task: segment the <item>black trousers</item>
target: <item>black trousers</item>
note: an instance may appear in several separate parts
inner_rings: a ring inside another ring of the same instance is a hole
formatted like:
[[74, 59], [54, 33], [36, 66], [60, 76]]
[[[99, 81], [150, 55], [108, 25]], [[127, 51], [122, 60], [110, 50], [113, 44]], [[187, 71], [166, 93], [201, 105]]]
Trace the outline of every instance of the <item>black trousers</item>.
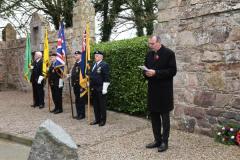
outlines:
[[80, 97], [80, 92], [81, 94], [80, 87], [79, 85], [77, 85], [73, 86], [73, 87], [75, 98], [75, 102], [77, 114], [78, 117], [81, 116], [85, 117], [85, 97]]
[[44, 89], [44, 85], [43, 83], [39, 84], [37, 82], [33, 82], [32, 84], [33, 92], [34, 105], [37, 106], [43, 105], [45, 104], [44, 101], [44, 91], [43, 87]]
[[156, 142], [161, 142], [168, 143], [168, 141], [170, 130], [170, 117], [169, 112], [167, 113], [151, 112], [151, 118], [152, 126], [154, 137]]
[[95, 117], [95, 121], [99, 122], [103, 122], [106, 123], [106, 95], [104, 95], [103, 96], [102, 91], [98, 91], [94, 89], [92, 93], [93, 95], [93, 104]]
[[63, 111], [62, 104], [62, 94], [63, 88], [64, 87], [60, 88], [57, 86], [51, 86], [52, 98], [55, 106], [54, 110], [56, 110]]

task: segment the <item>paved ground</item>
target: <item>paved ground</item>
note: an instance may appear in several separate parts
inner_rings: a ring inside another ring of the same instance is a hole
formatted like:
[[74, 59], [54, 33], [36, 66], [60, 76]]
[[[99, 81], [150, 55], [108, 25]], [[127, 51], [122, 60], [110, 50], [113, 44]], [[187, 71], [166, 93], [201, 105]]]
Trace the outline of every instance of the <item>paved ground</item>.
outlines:
[[215, 143], [213, 139], [205, 136], [192, 134], [187, 133], [172, 129], [171, 132], [169, 146], [169, 151], [162, 153], [158, 153], [156, 149], [145, 149], [145, 145], [153, 140], [150, 122], [147, 120], [113, 112], [108, 112], [108, 118], [107, 123], [104, 127], [92, 126], [88, 125], [86, 120], [79, 121], [71, 118], [70, 104], [64, 104], [64, 113], [56, 115], [49, 113], [47, 108], [41, 109], [29, 107], [32, 101], [31, 93], [27, 93], [14, 91], [6, 91], [4, 92], [0, 92], [0, 132], [6, 132], [20, 136], [33, 138], [37, 129], [42, 122], [47, 119], [50, 119], [63, 127], [73, 138], [76, 143], [80, 146], [78, 150], [80, 159], [87, 160], [155, 160], [159, 159], [170, 160], [240, 160], [240, 148], [236, 146], [228, 146], [217, 143]]

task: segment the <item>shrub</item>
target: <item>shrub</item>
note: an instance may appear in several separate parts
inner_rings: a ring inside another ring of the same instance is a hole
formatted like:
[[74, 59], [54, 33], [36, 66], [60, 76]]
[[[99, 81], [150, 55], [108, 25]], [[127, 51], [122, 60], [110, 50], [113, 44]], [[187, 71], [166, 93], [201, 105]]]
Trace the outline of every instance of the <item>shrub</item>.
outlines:
[[143, 65], [145, 55], [147, 51], [147, 37], [139, 37], [134, 39], [124, 40], [97, 44], [91, 49], [99, 50], [104, 52], [104, 57], [105, 61], [109, 64], [110, 68], [110, 79], [111, 83], [109, 87], [108, 100], [108, 108], [113, 110], [132, 114], [137, 115], [144, 115], [146, 112], [146, 103], [147, 87], [147, 83], [144, 78], [141, 71], [138, 67], [139, 65]]

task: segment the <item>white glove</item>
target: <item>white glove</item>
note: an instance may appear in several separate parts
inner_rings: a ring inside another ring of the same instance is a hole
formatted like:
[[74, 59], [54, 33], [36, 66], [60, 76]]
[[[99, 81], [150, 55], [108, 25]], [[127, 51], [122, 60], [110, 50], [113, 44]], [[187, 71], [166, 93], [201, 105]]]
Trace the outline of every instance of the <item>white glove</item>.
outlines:
[[71, 76], [71, 74], [67, 74], [66, 77], [68, 80]]
[[103, 85], [102, 93], [104, 96], [107, 92], [108, 86], [111, 84], [108, 82], [104, 82]]
[[63, 79], [60, 78], [59, 81], [59, 88], [62, 88], [64, 84], [63, 81], [64, 83]]
[[35, 67], [31, 65], [30, 68], [31, 69], [33, 69]]
[[43, 76], [39, 76], [38, 81], [37, 83], [40, 84], [41, 84], [41, 83], [44, 78]]

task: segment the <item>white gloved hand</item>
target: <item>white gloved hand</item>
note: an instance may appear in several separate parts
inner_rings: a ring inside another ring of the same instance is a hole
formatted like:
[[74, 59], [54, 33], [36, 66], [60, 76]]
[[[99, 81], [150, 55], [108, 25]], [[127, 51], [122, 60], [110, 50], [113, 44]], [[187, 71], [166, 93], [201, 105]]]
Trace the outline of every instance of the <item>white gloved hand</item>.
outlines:
[[41, 83], [44, 78], [43, 76], [39, 76], [38, 81], [37, 83], [40, 84], [41, 84]]
[[104, 82], [103, 85], [102, 93], [103, 95], [107, 94], [108, 85], [109, 87], [110, 83], [108, 82]]
[[33, 69], [35, 67], [31, 65], [30, 68], [31, 69]]
[[67, 74], [66, 77], [68, 80], [71, 76], [71, 74]]
[[62, 88], [64, 84], [63, 78], [62, 80], [60, 77], [59, 82], [59, 88]]

